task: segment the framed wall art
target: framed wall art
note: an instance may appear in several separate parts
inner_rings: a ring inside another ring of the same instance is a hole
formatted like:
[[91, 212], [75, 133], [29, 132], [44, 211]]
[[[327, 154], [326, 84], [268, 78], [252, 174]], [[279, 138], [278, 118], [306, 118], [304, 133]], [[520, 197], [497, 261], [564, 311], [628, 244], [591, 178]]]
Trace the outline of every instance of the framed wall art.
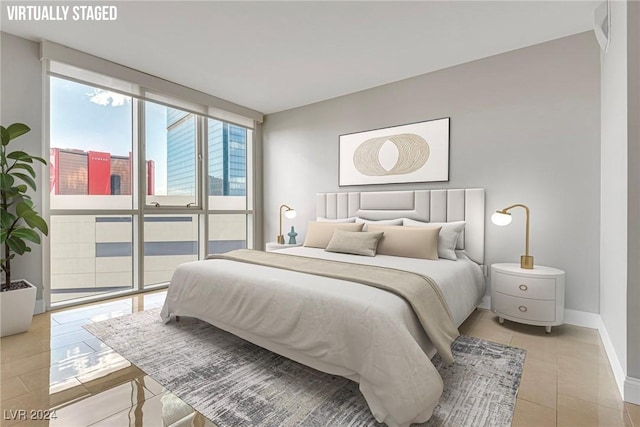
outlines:
[[339, 138], [339, 186], [347, 186], [377, 184], [431, 182], [449, 181], [449, 139], [450, 117], [427, 121], [342, 135]]

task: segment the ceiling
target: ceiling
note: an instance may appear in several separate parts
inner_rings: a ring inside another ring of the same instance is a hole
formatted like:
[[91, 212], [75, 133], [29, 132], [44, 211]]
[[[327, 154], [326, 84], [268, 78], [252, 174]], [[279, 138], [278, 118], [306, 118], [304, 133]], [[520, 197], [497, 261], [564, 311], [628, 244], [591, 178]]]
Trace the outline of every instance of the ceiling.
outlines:
[[[117, 21], [9, 21], [4, 6], [2, 14], [2, 31], [33, 40], [47, 39], [183, 85], [268, 114], [309, 104], [588, 30], [592, 28], [593, 10], [598, 2], [586, 1], [389, 1], [383, 2], [299, 1], [295, 2], [175, 1], [110, 1], [118, 7]], [[40, 4], [36, 2], [2, 2], [6, 4]], [[47, 2], [42, 4], [70, 4], [66, 2]]]

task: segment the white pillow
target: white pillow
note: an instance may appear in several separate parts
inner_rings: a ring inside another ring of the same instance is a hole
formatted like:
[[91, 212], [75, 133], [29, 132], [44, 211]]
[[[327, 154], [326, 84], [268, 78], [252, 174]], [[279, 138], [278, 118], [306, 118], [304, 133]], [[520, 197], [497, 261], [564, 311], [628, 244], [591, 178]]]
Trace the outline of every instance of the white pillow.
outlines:
[[438, 254], [439, 258], [454, 260], [458, 260], [455, 252], [458, 239], [466, 224], [466, 221], [447, 222], [443, 223], [439, 222], [423, 222], [410, 219], [404, 217], [403, 222], [404, 226], [414, 227], [435, 226], [441, 226], [441, 228], [438, 239]]
[[367, 231], [367, 224], [385, 225], [389, 225], [398, 226], [403, 225], [403, 218], [394, 219], [386, 220], [369, 220], [359, 217], [355, 217], [355, 223], [364, 224], [362, 230], [363, 231]]
[[324, 222], [345, 223], [352, 223], [356, 222], [356, 217], [345, 218], [339, 219], [330, 219], [322, 217], [317, 217], [316, 221], [319, 222]]

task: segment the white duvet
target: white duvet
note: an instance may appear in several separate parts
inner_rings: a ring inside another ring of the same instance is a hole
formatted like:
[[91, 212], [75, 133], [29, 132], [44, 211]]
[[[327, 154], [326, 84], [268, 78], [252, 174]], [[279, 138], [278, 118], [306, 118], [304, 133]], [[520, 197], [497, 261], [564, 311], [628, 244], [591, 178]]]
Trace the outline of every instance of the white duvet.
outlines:
[[[161, 315], [165, 323], [174, 315], [196, 317], [279, 354], [327, 373], [344, 376], [357, 382], [375, 418], [391, 427], [428, 421], [443, 391], [442, 380], [430, 360], [435, 352], [408, 303], [401, 297], [380, 289], [356, 283], [256, 265], [217, 259], [186, 263], [177, 268], [172, 278]], [[435, 261], [379, 255], [372, 257], [330, 253], [320, 249], [298, 247], [282, 250], [283, 253], [405, 269], [430, 276], [438, 283], [447, 301], [455, 324], [459, 326], [475, 307], [484, 292], [484, 281], [480, 267], [460, 253], [458, 261], [442, 260]]]

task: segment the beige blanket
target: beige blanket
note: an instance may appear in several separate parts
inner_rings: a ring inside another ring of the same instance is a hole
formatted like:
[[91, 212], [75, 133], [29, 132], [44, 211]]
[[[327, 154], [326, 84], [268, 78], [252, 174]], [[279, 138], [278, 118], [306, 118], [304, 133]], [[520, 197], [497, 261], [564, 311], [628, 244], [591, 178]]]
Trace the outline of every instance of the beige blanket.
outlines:
[[425, 331], [445, 362], [450, 363], [454, 361], [451, 349], [451, 343], [460, 335], [452, 321], [445, 301], [437, 284], [430, 278], [416, 273], [384, 267], [368, 266], [357, 264], [275, 253], [270, 253], [253, 250], [241, 249], [222, 254], [209, 256], [208, 259], [224, 259], [284, 269], [342, 280], [356, 282], [386, 290], [403, 297], [411, 306]]

